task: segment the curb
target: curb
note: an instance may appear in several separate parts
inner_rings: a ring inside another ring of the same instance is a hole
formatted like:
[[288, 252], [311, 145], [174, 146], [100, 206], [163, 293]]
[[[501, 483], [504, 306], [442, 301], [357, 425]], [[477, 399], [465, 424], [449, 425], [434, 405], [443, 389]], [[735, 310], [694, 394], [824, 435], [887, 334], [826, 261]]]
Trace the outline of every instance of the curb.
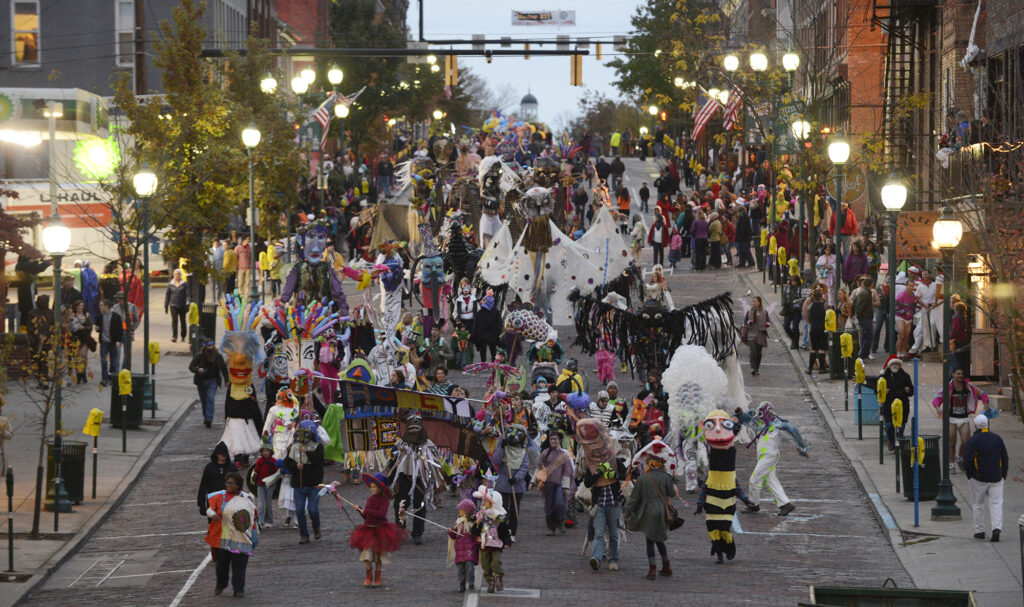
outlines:
[[191, 399], [188, 405], [183, 406], [167, 421], [154, 440], [150, 442], [140, 455], [128, 473], [118, 485], [108, 501], [96, 512], [70, 540], [33, 573], [32, 577], [21, 585], [21, 590], [11, 603], [12, 606], [20, 603], [24, 596], [38, 587], [58, 568], [66, 562], [91, 536], [99, 525], [105, 521], [113, 510], [118, 507], [135, 484], [139, 477], [149, 466], [153, 455], [163, 446], [170, 434], [176, 430], [188, 412], [196, 406], [198, 399]]
[[[852, 468], [856, 478], [872, 506], [872, 510], [879, 525], [886, 533], [900, 563], [910, 580], [915, 579], [901, 559], [903, 547], [902, 531], [891, 514], [882, 501], [877, 487], [866, 471], [863, 461], [853, 456], [848, 440], [843, 435], [841, 429], [820, 388], [810, 382], [801, 369], [803, 362], [800, 358], [798, 350], [794, 351], [787, 346], [785, 350], [796, 370], [801, 383], [814, 400], [818, 411], [826, 422], [834, 443]], [[756, 286], [745, 273], [739, 275], [741, 280], [752, 293], [758, 293]], [[780, 343], [785, 344], [786, 337], [782, 335], [778, 328], [784, 320], [776, 310], [778, 325], [773, 324], [772, 328], [780, 338]]]

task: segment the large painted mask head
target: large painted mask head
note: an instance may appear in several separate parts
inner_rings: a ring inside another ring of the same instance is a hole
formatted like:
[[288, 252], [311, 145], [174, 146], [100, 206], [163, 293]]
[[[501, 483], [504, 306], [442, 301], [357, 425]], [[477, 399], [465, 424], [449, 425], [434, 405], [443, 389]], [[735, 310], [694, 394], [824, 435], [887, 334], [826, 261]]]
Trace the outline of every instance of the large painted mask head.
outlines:
[[330, 242], [329, 226], [319, 220], [310, 224], [298, 233], [299, 241], [302, 251], [304, 260], [308, 263], [314, 265], [319, 264], [323, 258], [327, 247]]
[[431, 150], [438, 165], [442, 167], [448, 167], [451, 163], [451, 161], [455, 154], [455, 144], [449, 137], [438, 137], [434, 139]]
[[229, 373], [229, 380], [231, 384], [241, 386], [251, 385], [253, 381], [253, 368], [265, 360], [265, 353], [257, 333], [248, 331], [226, 331], [221, 344], [221, 350], [226, 359]]
[[523, 214], [528, 218], [532, 218], [537, 216], [551, 214], [553, 209], [553, 202], [550, 189], [543, 187], [532, 187], [523, 196], [520, 203]]
[[481, 163], [478, 175], [478, 179], [481, 196], [489, 200], [497, 200], [501, 193], [500, 186], [505, 167], [498, 157], [492, 156], [484, 159]]
[[276, 343], [269, 354], [268, 361], [268, 379], [276, 383], [283, 382], [288, 376], [288, 358], [287, 353], [282, 343]]
[[548, 157], [540, 157], [535, 161], [533, 175], [535, 184], [542, 187], [547, 188], [553, 187], [557, 184], [560, 171], [560, 165], [554, 158]]
[[414, 157], [410, 162], [410, 176], [415, 194], [420, 199], [427, 199], [431, 193], [434, 183], [436, 169], [435, 164], [430, 158], [424, 157]]
[[391, 257], [384, 261], [383, 265], [387, 266], [387, 270], [381, 272], [380, 279], [386, 291], [391, 292], [395, 291], [401, 284], [404, 277], [402, 259]]
[[710, 412], [705, 419], [703, 423], [705, 440], [712, 449], [728, 449], [732, 446], [735, 439], [735, 432], [734, 434], [735, 423], [726, 411], [716, 409]]

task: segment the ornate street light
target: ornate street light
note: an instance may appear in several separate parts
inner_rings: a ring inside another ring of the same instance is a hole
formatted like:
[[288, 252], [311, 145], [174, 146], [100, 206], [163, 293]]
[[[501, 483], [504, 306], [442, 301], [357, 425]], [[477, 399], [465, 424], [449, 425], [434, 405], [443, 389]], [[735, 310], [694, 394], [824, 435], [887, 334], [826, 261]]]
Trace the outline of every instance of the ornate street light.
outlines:
[[260, 87], [262, 92], [268, 94], [275, 92], [277, 87], [277, 81], [269, 71], [260, 81]]
[[751, 69], [756, 72], [763, 72], [767, 69], [768, 63], [768, 58], [764, 53], [756, 52], [750, 55], [749, 61]]
[[897, 214], [904, 207], [907, 197], [907, 188], [896, 174], [892, 174], [885, 185], [881, 189], [880, 195], [883, 205], [888, 212], [889, 218], [888, 270], [887, 274], [889, 290], [888, 300], [887, 339], [887, 350], [890, 355], [897, 355], [896, 348], [895, 321], [896, 259]]
[[942, 451], [940, 464], [942, 472], [936, 504], [931, 511], [932, 520], [944, 521], [961, 519], [961, 511], [956, 504], [956, 500], [949, 477], [950, 446], [949, 442], [950, 382], [952, 373], [950, 343], [951, 321], [950, 298], [952, 287], [953, 259], [954, 251], [963, 237], [963, 227], [960, 221], [956, 219], [951, 208], [947, 206], [933, 226], [933, 239], [935, 246], [942, 251], [943, 269], [947, 279], [944, 286], [943, 305], [943, 360], [942, 399]]
[[652, 116], [656, 116], [658, 113], [658, 106], [654, 105], [650, 105], [648, 108], [648, 113]]
[[327, 75], [329, 83], [333, 86], [338, 86], [343, 80], [344, 75], [342, 70], [336, 65], [332, 66]]
[[443, 112], [439, 109], [435, 109], [432, 114], [434, 120], [441, 120], [444, 116]]
[[309, 83], [301, 75], [297, 75], [291, 79], [291, 87], [294, 93], [300, 95], [306, 93], [309, 87]]
[[347, 117], [350, 113], [350, 109], [347, 104], [341, 103], [335, 104], [334, 111], [337, 118], [343, 119]]
[[729, 72], [733, 72], [737, 70], [739, 66], [739, 58], [733, 54], [728, 54], [723, 59], [723, 68]]
[[833, 303], [838, 307], [838, 293], [841, 274], [842, 259], [841, 234], [843, 223], [840, 218], [839, 213], [841, 207], [844, 176], [844, 165], [848, 161], [850, 153], [850, 145], [846, 140], [840, 137], [836, 137], [829, 144], [827, 150], [828, 156], [836, 168], [836, 188], [832, 212], [835, 223], [834, 246], [835, 253], [834, 260]]
[[53, 408], [54, 412], [54, 433], [53, 456], [55, 468], [55, 474], [52, 497], [48, 490], [46, 509], [54, 511], [54, 532], [58, 532], [60, 512], [72, 512], [71, 504], [68, 499], [62, 472], [62, 378], [64, 374], [59, 361], [64, 361], [63, 350], [62, 325], [60, 320], [63, 316], [61, 293], [61, 260], [69, 248], [71, 236], [69, 228], [62, 223], [59, 214], [54, 213], [50, 222], [42, 231], [43, 246], [53, 259], [54, 289], [54, 317], [56, 321], [53, 328], [55, 337], [54, 372], [50, 379], [54, 384]]
[[256, 248], [255, 229], [256, 220], [254, 198], [254, 150], [261, 140], [261, 134], [255, 123], [251, 122], [242, 132], [241, 139], [247, 150], [249, 177], [249, 209], [250, 253], [252, 261], [252, 266], [250, 270], [250, 301], [255, 302], [259, 300], [257, 285], [257, 279], [254, 272], [256, 265], [256, 259], [255, 252]]
[[788, 72], [793, 72], [797, 70], [800, 63], [800, 58], [798, 54], [790, 52], [783, 54], [782, 60], [783, 68]]
[[[133, 187], [141, 202], [142, 220], [141, 231], [143, 251], [143, 318], [143, 330], [144, 352], [149, 352], [150, 336], [150, 319], [149, 308], [150, 298], [149, 241], [150, 219], [150, 199], [156, 191], [159, 179], [145, 162], [133, 177]], [[155, 389], [151, 392], [144, 391], [144, 404], [150, 407], [152, 417], [155, 417], [156, 406], [155, 395]], [[144, 361], [143, 368], [149, 370], [146, 374], [146, 383], [151, 385], [153, 372], [152, 366], [146, 366]], [[144, 354], [143, 361], [147, 359]], [[147, 393], [150, 397], [146, 398]]]
[[300, 76], [306, 81], [309, 86], [315, 83], [316, 77], [316, 71], [311, 67], [304, 67], [300, 72]]

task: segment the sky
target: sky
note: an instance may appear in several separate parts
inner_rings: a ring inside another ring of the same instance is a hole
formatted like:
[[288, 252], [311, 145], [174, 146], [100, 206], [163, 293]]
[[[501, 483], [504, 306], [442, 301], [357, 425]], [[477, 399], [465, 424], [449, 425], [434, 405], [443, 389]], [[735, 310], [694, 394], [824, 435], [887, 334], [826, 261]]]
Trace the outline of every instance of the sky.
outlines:
[[[424, 37], [428, 39], [449, 38], [471, 39], [473, 34], [482, 34], [487, 37], [540, 38], [554, 39], [555, 35], [610, 39], [614, 34], [627, 35], [631, 28], [630, 20], [637, 6], [646, 3], [641, 0], [424, 0]], [[620, 95], [611, 84], [616, 72], [596, 60], [594, 46], [590, 45], [591, 55], [583, 58], [583, 87], [570, 87], [570, 60], [568, 56], [542, 57], [533, 56], [528, 60], [518, 57], [495, 57], [490, 65], [484, 58], [459, 57], [459, 65], [468, 67], [485, 79], [492, 90], [509, 83], [524, 96], [529, 89], [538, 100], [539, 119], [557, 128], [561, 127], [565, 117], [576, 114], [579, 100], [586, 91], [598, 91], [616, 99]], [[576, 25], [563, 27], [533, 26], [511, 26], [511, 14], [513, 10], [523, 11], [576, 10]], [[418, 39], [419, 3], [415, 0], [410, 0], [408, 22], [413, 38]], [[606, 44], [601, 47], [604, 61], [615, 51]], [[541, 48], [555, 49], [554, 43]]]

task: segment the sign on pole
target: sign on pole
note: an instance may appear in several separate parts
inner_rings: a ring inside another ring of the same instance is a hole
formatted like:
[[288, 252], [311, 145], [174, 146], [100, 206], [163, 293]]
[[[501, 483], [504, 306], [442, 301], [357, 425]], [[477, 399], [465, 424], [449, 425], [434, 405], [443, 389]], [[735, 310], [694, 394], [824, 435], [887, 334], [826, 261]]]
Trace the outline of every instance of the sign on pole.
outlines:
[[576, 10], [552, 10], [530, 11], [519, 11], [513, 10], [511, 14], [511, 24], [514, 26], [576, 26], [575, 20]]

